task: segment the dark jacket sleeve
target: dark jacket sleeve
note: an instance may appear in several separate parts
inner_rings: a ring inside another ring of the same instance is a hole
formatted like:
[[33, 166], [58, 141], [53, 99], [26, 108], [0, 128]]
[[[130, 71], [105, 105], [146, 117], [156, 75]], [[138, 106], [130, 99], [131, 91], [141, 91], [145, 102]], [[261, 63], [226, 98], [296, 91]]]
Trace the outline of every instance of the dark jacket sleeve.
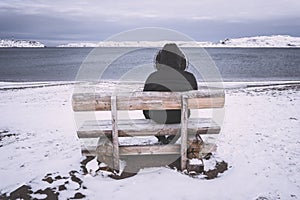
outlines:
[[194, 91], [195, 90], [198, 90], [198, 85], [195, 77], [192, 73], [186, 72], [189, 74], [189, 78], [187, 78], [187, 79], [192, 87]]
[[[155, 87], [154, 87], [152, 82], [151, 84], [151, 79], [153, 75], [152, 76], [153, 72], [152, 75], [151, 73], [145, 82], [143, 91], [155, 91]], [[150, 119], [149, 110], [143, 110], [143, 113], [146, 119]]]

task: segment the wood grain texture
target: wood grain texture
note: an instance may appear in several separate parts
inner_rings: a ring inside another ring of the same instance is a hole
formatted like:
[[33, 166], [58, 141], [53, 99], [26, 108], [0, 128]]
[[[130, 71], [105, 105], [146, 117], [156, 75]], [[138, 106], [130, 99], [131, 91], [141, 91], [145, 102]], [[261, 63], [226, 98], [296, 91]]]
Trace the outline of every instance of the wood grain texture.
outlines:
[[[120, 157], [125, 156], [146, 155], [176, 155], [180, 156], [181, 152], [181, 146], [180, 144], [176, 144], [172, 145], [171, 144], [167, 145], [141, 145], [143, 146], [129, 145], [119, 146], [119, 155]], [[112, 148], [107, 148], [104, 153], [103, 150], [105, 148], [98, 148], [95, 146], [84, 146], [86, 147], [82, 147], [82, 151], [83, 155], [91, 155], [96, 156], [100, 154], [101, 155], [108, 155], [108, 156], [112, 154], [113, 153], [108, 151], [111, 150], [112, 152]], [[212, 152], [216, 150], [216, 145], [211, 143], [202, 143], [201, 146], [200, 151], [200, 155], [205, 155]]]
[[181, 116], [181, 170], [185, 170], [187, 165], [187, 147], [188, 123], [188, 98], [186, 95], [182, 95], [182, 99]]
[[116, 96], [112, 96], [111, 99], [111, 110], [112, 128], [112, 134], [113, 152], [113, 166], [115, 170], [119, 171], [119, 144], [118, 135], [117, 112], [117, 98]]
[[[130, 120], [118, 120], [118, 137], [143, 136], [175, 135], [180, 133], [181, 128], [181, 124], [159, 124], [150, 119], [134, 119]], [[111, 120], [97, 120], [99, 121], [93, 120], [95, 121], [87, 121], [81, 126], [77, 132], [79, 138], [97, 138], [105, 135], [110, 138], [112, 134], [112, 125]], [[220, 131], [220, 126], [211, 119], [209, 118], [189, 118], [188, 121], [188, 133], [193, 134], [199, 133], [200, 134], [218, 134]]]
[[[117, 103], [117, 110], [150, 110], [173, 109], [181, 109], [181, 95], [186, 95], [188, 99], [188, 104], [190, 109], [215, 108], [220, 108], [224, 106], [224, 92], [221, 90], [196, 90], [198, 91], [178, 92], [144, 92], [122, 93], [118, 94]], [[111, 111], [111, 94], [103, 93], [78, 93], [73, 95], [72, 99], [73, 111]]]

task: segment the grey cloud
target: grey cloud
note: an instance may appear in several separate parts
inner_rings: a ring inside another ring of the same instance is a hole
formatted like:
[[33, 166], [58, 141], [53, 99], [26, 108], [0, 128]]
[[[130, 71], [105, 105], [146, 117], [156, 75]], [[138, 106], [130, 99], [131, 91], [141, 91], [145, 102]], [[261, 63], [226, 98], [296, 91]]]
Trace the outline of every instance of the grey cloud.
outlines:
[[199, 1], [187, 1], [183, 2], [178, 0], [170, 1], [153, 0], [144, 2], [136, 0], [126, 1], [99, 1], [95, 0], [87, 1], [62, 1], [54, 0], [50, 1], [32, 0], [4, 0], [0, 2], [0, 38], [15, 36], [15, 38], [28, 39], [36, 39], [44, 41], [48, 44], [53, 44], [77, 41], [96, 41], [103, 40], [112, 35], [125, 30], [142, 27], [149, 26], [161, 27], [174, 29], [188, 35], [197, 40], [211, 40], [215, 41], [229, 37], [236, 37], [260, 35], [283, 34], [287, 34], [296, 36], [300, 36], [300, 13], [296, 12], [300, 6], [300, 1], [296, 0], [271, 1], [271, 0], [262, 1], [258, 0], [248, 1], [230, 0], [226, 1], [220, 0], [211, 1], [207, 0]]

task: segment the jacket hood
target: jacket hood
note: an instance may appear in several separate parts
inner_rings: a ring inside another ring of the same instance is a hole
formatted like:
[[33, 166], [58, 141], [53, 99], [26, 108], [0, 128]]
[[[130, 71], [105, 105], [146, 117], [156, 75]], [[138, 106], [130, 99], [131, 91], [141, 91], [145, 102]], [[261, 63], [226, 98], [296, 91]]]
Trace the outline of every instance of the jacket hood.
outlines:
[[184, 71], [187, 67], [187, 63], [185, 55], [183, 53], [175, 43], [167, 43], [169, 44], [165, 44], [161, 51], [160, 50], [156, 56], [156, 69], [159, 70], [170, 67], [176, 70]]

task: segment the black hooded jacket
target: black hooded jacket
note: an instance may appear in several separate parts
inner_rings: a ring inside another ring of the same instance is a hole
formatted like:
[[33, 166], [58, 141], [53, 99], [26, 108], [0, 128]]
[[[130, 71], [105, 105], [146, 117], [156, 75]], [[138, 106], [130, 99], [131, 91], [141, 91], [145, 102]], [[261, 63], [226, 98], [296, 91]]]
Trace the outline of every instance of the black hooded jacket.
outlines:
[[[158, 70], [150, 74], [145, 83], [143, 91], [154, 91], [171, 92], [182, 91], [197, 90], [198, 88], [196, 79], [192, 73], [185, 71], [186, 67], [186, 59], [184, 55], [181, 51], [176, 44], [166, 44], [161, 51], [157, 54], [156, 59], [156, 69]], [[180, 123], [181, 119], [181, 110], [144, 110], [143, 113], [146, 119], [152, 119], [157, 122], [163, 124]]]

